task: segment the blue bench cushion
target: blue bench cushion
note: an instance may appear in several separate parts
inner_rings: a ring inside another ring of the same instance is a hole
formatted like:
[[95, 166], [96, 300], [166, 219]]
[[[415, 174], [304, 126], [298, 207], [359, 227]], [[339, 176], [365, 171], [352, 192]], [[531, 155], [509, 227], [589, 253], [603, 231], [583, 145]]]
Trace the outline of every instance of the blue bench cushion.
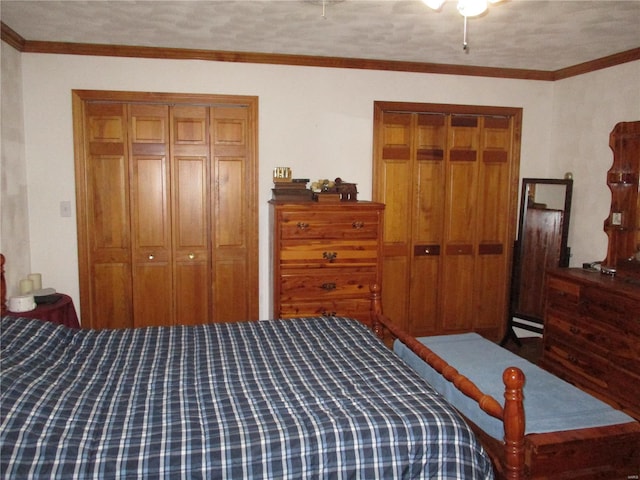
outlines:
[[[524, 399], [526, 434], [569, 430], [626, 423], [633, 421], [631, 417], [540, 368], [528, 361], [485, 339], [476, 333], [425, 337], [417, 339], [471, 380], [485, 393], [504, 403], [504, 385], [502, 379], [503, 372], [507, 367], [514, 366], [520, 368], [525, 375]], [[454, 386], [400, 342], [396, 339], [393, 350], [412, 368], [464, 415], [492, 437], [502, 441], [504, 434], [502, 422], [482, 412], [475, 402], [457, 390]]]

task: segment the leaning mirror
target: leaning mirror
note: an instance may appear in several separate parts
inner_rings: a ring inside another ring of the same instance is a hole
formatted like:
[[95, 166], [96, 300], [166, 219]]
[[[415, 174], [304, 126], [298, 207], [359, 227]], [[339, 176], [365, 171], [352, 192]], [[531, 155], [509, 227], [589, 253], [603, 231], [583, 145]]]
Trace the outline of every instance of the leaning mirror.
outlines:
[[565, 267], [569, 265], [570, 250], [567, 244], [573, 183], [572, 179], [552, 179], [524, 178], [522, 182], [518, 232], [518, 237], [514, 247], [513, 269], [509, 321], [509, 326], [505, 340], [510, 337], [519, 342], [512, 328], [516, 327], [542, 334], [544, 306], [544, 289], [545, 273], [548, 268]]

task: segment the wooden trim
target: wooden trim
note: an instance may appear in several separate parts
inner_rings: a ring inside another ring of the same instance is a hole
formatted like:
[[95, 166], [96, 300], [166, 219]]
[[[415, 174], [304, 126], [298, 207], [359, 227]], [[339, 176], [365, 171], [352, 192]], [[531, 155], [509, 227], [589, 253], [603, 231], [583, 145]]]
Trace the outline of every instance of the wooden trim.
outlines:
[[0, 22], [0, 39], [20, 52], [24, 52], [25, 44], [26, 43], [25, 39], [16, 32], [9, 27], [3, 22]]
[[0, 253], [0, 314], [4, 316], [7, 312], [6, 299], [6, 288], [5, 271], [4, 267], [5, 263], [5, 259], [4, 255]]
[[554, 71], [526, 69], [469, 66], [449, 64], [353, 58], [329, 57], [305, 55], [278, 54], [173, 48], [43, 41], [26, 40], [1, 21], [0, 23], [2, 40], [20, 52], [33, 53], [146, 58], [184, 60], [192, 60], [318, 67], [390, 71], [499, 78], [546, 81], [553, 81], [567, 78], [633, 61], [640, 59], [640, 47]]
[[598, 59], [586, 62], [569, 67], [561, 69], [555, 71], [553, 80], [560, 80], [599, 70], [626, 63], [638, 60], [640, 60], [640, 47], [629, 50]]
[[80, 90], [73, 90], [72, 94], [77, 96], [81, 99], [86, 102], [96, 101], [105, 102], [111, 101], [123, 103], [140, 103], [177, 104], [200, 105], [206, 106], [213, 105], [223, 105], [248, 106], [257, 110], [258, 102], [258, 97], [254, 96], [229, 95], [211, 94], [181, 93], [146, 92], [124, 91]]
[[408, 112], [451, 115], [482, 116], [502, 116], [506, 117], [515, 116], [522, 113], [522, 108], [518, 107], [485, 106], [477, 105], [444, 104], [436, 103], [406, 102], [382, 101], [374, 101], [374, 110], [379, 110], [381, 115], [385, 112]]

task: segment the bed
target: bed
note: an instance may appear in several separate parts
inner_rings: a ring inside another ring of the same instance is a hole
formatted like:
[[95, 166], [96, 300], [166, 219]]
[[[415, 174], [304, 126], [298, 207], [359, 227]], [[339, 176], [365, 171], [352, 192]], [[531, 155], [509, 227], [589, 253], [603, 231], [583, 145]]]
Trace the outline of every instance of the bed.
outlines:
[[[372, 305], [372, 319], [374, 331], [389, 347], [393, 341], [395, 351], [438, 391], [461, 411], [491, 457], [496, 477], [502, 479], [606, 479], [637, 480], [640, 476], [640, 423], [570, 385], [556, 385], [564, 382], [521, 359], [517, 358], [502, 348], [472, 333], [426, 338], [421, 341], [406, 334], [383, 314], [379, 290], [374, 286]], [[535, 425], [542, 433], [528, 433], [524, 397], [525, 375], [522, 370], [529, 372], [534, 386], [542, 376], [545, 392], [528, 391], [527, 395], [534, 397], [550, 410], [569, 412], [574, 416], [565, 423], [547, 412], [531, 411], [532, 422], [547, 423], [543, 426]], [[500, 376], [497, 372], [493, 380], [487, 378], [486, 370], [491, 370], [491, 362], [496, 362], [506, 367]], [[561, 406], [562, 401], [575, 403]], [[495, 399], [504, 397], [501, 403]]]
[[326, 317], [185, 326], [113, 330], [73, 329], [38, 320], [6, 316], [0, 326], [2, 385], [0, 396], [0, 470], [5, 478], [352, 478], [377, 478], [494, 479], [490, 459], [463, 418], [361, 323], [346, 318]]

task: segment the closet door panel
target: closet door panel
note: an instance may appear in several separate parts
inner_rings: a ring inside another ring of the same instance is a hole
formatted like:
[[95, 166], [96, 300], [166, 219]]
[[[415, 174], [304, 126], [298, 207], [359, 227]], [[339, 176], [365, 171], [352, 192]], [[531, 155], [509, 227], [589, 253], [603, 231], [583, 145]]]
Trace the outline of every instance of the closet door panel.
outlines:
[[215, 237], [216, 241], [216, 248], [243, 247], [246, 243], [245, 231], [243, 218], [245, 210], [244, 206], [245, 202], [243, 184], [245, 176], [245, 162], [243, 158], [223, 157], [216, 157], [214, 161], [217, 169], [217, 181], [216, 196], [214, 203], [217, 214]]
[[89, 218], [91, 233], [91, 240], [92, 252], [98, 260], [107, 260], [128, 261], [130, 254], [130, 234], [129, 225], [127, 184], [128, 176], [126, 159], [124, 155], [106, 155], [98, 153], [94, 150], [87, 163], [89, 189], [91, 193], [88, 199], [89, 209], [94, 214]]
[[210, 303], [210, 270], [207, 265], [199, 261], [196, 258], [192, 260], [182, 261], [176, 261], [176, 268], [174, 273], [175, 291], [176, 314], [175, 323], [186, 325], [195, 325], [209, 322], [211, 306]]
[[197, 324], [206, 323], [210, 315], [211, 284], [210, 263], [208, 189], [208, 158], [181, 157], [173, 156], [174, 184], [174, 207], [173, 211], [174, 229], [174, 272], [176, 311], [176, 324]]
[[[438, 331], [440, 327], [439, 288], [441, 265], [441, 258], [439, 254], [429, 253], [421, 253], [415, 255], [411, 265], [411, 279], [409, 283], [410, 301], [407, 329], [415, 336], [426, 336]], [[415, 248], [433, 251], [437, 246], [421, 246]], [[406, 295], [407, 289], [403, 292], [397, 292], [396, 294]]]
[[469, 250], [464, 249], [459, 253], [455, 253], [462, 249], [456, 248], [446, 254], [443, 260], [443, 278], [441, 291], [442, 297], [442, 328], [443, 332], [471, 331], [473, 326], [476, 313], [476, 306], [474, 302], [473, 290], [475, 286], [474, 277], [475, 259]]
[[171, 144], [173, 263], [174, 296], [176, 305], [175, 322], [179, 324], [197, 324], [206, 323], [211, 317], [211, 268], [210, 175], [209, 108], [202, 106], [175, 106], [170, 108], [171, 124], [170, 136]]
[[384, 231], [385, 245], [396, 244], [403, 245], [408, 248], [411, 237], [412, 217], [406, 214], [412, 209], [413, 177], [412, 154], [413, 146], [414, 115], [407, 114], [385, 113], [383, 120], [383, 124], [381, 128], [382, 141], [381, 156], [381, 168], [380, 177], [383, 182], [380, 187], [382, 197], [381, 202], [386, 204]]
[[134, 328], [131, 283], [131, 266], [129, 262], [119, 263], [106, 263], [95, 263], [92, 268], [92, 306], [94, 308], [95, 322], [88, 327], [96, 328]]
[[173, 321], [171, 234], [170, 192], [168, 116], [168, 107], [161, 105], [134, 105], [130, 106], [131, 208], [133, 267], [133, 290], [134, 322], [135, 326], [155, 325], [171, 325]]
[[477, 307], [475, 325], [480, 328], [497, 329], [503, 324], [504, 313], [508, 308], [508, 290], [510, 271], [509, 257], [511, 246], [506, 242], [509, 223], [509, 211], [503, 207], [509, 204], [510, 188], [510, 168], [508, 160], [511, 156], [511, 122], [510, 118], [492, 117], [482, 117], [481, 144], [481, 154], [478, 197], [484, 200], [478, 203], [478, 220], [477, 224], [478, 256], [476, 271], [476, 283], [474, 303]]
[[413, 207], [413, 165], [414, 133], [415, 115], [408, 113], [385, 112], [379, 117], [375, 127], [380, 140], [377, 149], [378, 160], [373, 167], [380, 172], [377, 178], [378, 201], [385, 204], [385, 220], [383, 228], [383, 244], [384, 258], [383, 262], [382, 299], [387, 315], [397, 319], [398, 323], [406, 328], [409, 322], [409, 298], [406, 293], [410, 287], [411, 261], [411, 240], [412, 216], [407, 214]]
[[[256, 203], [253, 191], [249, 187], [255, 183], [254, 177], [256, 168], [251, 162], [255, 146], [249, 133], [252, 121], [247, 108], [231, 107], [212, 107], [210, 111], [211, 119], [211, 142], [212, 170], [211, 207], [213, 212], [212, 239], [213, 256], [212, 260], [213, 276], [213, 292], [216, 308], [213, 314], [214, 321], [225, 321], [246, 320], [257, 313], [257, 304], [247, 301], [246, 285], [256, 285], [255, 273], [250, 267], [253, 258], [257, 253], [257, 240], [253, 228], [255, 209], [250, 207]], [[251, 292], [248, 296], [258, 298]]]
[[86, 179], [83, 184], [86, 203], [78, 206], [85, 212], [82, 216], [86, 221], [89, 274], [86, 282], [91, 301], [87, 318], [91, 319], [85, 326], [94, 327], [99, 320], [111, 328], [131, 327], [133, 315], [131, 297], [131, 236], [129, 218], [129, 199], [128, 184], [129, 180], [127, 143], [127, 119], [124, 105], [92, 103], [86, 106], [84, 126], [87, 158], [78, 177]]
[[245, 300], [248, 295], [258, 297], [259, 293], [257, 286], [253, 288], [249, 285], [243, 282], [244, 275], [239, 275], [238, 271], [243, 272], [247, 272], [248, 268], [243, 257], [239, 256], [235, 258], [222, 259], [217, 262], [214, 274], [216, 279], [216, 287], [214, 290], [214, 300], [216, 308], [215, 313], [217, 321], [231, 322], [244, 321], [257, 317], [250, 311], [251, 305]]
[[138, 262], [134, 264], [133, 285], [134, 327], [157, 326], [173, 326], [173, 311], [172, 278], [169, 262], [161, 261], [156, 262], [150, 261], [146, 263]]
[[442, 294], [442, 327], [444, 331], [457, 331], [472, 330], [476, 308], [474, 302], [475, 273], [478, 197], [478, 154], [480, 135], [478, 118], [452, 115], [450, 119], [450, 126], [448, 134], [449, 154], [445, 192], [445, 203], [446, 207], [444, 231], [444, 248]]
[[413, 210], [412, 249], [413, 258], [411, 264], [409, 320], [409, 329], [415, 335], [428, 335], [438, 331], [440, 327], [440, 317], [439, 296], [442, 266], [443, 227], [445, 210], [443, 201], [445, 189], [445, 164], [444, 157], [446, 149], [447, 133], [446, 117], [442, 115], [427, 115], [417, 114], [415, 175], [413, 181], [417, 188], [414, 195], [415, 206]]

